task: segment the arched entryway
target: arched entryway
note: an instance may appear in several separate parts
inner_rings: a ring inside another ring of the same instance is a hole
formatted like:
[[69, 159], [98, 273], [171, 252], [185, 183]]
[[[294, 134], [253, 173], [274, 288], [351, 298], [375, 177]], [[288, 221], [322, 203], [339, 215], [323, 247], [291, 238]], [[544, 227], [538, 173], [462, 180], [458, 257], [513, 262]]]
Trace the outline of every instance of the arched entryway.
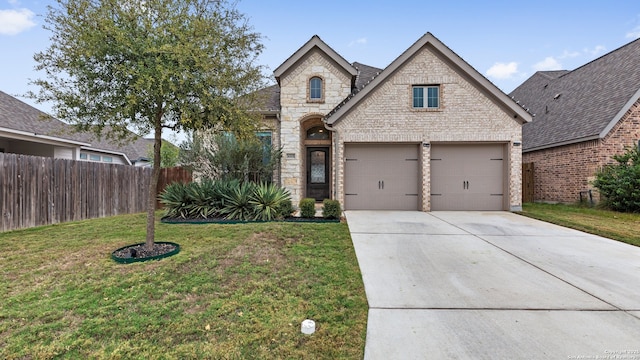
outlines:
[[330, 198], [331, 190], [331, 132], [325, 128], [320, 118], [305, 121], [302, 128], [305, 159], [304, 165], [305, 181], [305, 197], [317, 199], [315, 201], [322, 201], [323, 199]]

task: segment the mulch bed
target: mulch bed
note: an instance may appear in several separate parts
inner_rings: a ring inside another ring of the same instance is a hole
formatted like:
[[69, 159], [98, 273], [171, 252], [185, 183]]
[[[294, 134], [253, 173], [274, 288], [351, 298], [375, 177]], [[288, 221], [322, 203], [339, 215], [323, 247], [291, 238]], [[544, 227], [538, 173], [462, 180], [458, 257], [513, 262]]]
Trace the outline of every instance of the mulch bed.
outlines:
[[[167, 217], [161, 219], [161, 222], [169, 224], [208, 224], [212, 223], [221, 224], [233, 224], [250, 223], [254, 223], [267, 222], [258, 220], [250, 221], [232, 220], [221, 218], [206, 218], [208, 219], [200, 218], [191, 219], [179, 218], [165, 218]], [[318, 223], [335, 223], [340, 222], [340, 219], [326, 219], [322, 217], [307, 218], [297, 217], [289, 217], [282, 220], [276, 220], [274, 221], [293, 222]]]
[[173, 255], [179, 252], [179, 245], [168, 242], [156, 242], [152, 248], [148, 250], [144, 243], [126, 246], [112, 252], [112, 258], [116, 261], [122, 263], [127, 263], [143, 261], [154, 259], [159, 259], [164, 257]]

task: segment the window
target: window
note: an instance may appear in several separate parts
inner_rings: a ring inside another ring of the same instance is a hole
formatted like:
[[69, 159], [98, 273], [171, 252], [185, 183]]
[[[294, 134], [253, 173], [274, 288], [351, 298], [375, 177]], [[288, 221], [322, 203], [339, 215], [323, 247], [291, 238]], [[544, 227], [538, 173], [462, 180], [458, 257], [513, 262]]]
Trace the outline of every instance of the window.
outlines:
[[256, 134], [259, 140], [262, 142], [263, 146], [263, 164], [267, 164], [271, 161], [272, 133], [269, 131], [260, 131], [256, 133]]
[[413, 86], [413, 108], [420, 108], [435, 109], [439, 108], [439, 85], [431, 85], [429, 86]]
[[87, 153], [80, 153], [80, 159], [85, 160], [87, 160]]
[[309, 84], [309, 99], [313, 101], [316, 100], [314, 101], [322, 100], [323, 96], [322, 95], [323, 91], [322, 86], [322, 79], [318, 77], [314, 77], [310, 79]]
[[312, 140], [320, 140], [329, 139], [329, 135], [328, 130], [327, 130], [322, 126], [311, 127], [307, 132], [307, 139]]
[[113, 160], [111, 156], [103, 156], [102, 159], [103, 162], [107, 162], [109, 163], [113, 162]]
[[90, 154], [89, 156], [89, 160], [92, 161], [100, 161], [101, 159], [102, 158], [98, 155], [96, 155]]

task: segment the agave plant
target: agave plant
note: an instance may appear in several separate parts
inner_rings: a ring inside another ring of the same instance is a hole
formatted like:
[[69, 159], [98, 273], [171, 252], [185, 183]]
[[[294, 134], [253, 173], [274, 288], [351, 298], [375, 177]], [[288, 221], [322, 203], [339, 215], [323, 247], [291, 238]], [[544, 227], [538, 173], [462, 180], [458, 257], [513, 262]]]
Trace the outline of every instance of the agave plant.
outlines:
[[206, 179], [199, 183], [193, 182], [186, 189], [190, 202], [188, 206], [188, 213], [191, 218], [208, 218], [217, 215], [220, 209], [220, 203], [219, 198], [216, 198], [214, 188], [215, 188], [214, 181], [210, 179]]
[[252, 220], [255, 218], [255, 207], [250, 201], [255, 185], [249, 182], [239, 183], [239, 184], [227, 192], [223, 194], [223, 198], [224, 204], [221, 210], [221, 214], [223, 214], [226, 219], [243, 221]]
[[162, 193], [158, 196], [160, 201], [165, 207], [165, 216], [172, 218], [187, 218], [189, 215], [189, 209], [191, 201], [187, 189], [188, 185], [183, 183], [175, 182], [168, 185]]
[[261, 183], [262, 184], [256, 185], [249, 202], [255, 209], [255, 219], [257, 220], [270, 221], [282, 217], [282, 204], [290, 199], [289, 193], [284, 189], [273, 184]]

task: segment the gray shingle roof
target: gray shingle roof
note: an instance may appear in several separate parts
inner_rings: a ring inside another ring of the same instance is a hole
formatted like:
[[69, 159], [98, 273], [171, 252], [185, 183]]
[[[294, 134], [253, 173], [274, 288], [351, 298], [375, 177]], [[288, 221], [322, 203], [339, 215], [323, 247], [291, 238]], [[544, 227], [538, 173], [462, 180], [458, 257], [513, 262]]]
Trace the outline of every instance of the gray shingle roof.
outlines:
[[60, 121], [4, 92], [0, 91], [0, 127], [21, 131], [33, 134], [49, 136], [72, 141], [82, 141], [74, 137], [70, 134], [72, 127]]
[[0, 91], [0, 127], [25, 132], [32, 134], [43, 135], [80, 143], [90, 144], [92, 149], [123, 153], [132, 161], [147, 157], [147, 150], [151, 140], [140, 137], [133, 141], [122, 145], [104, 138], [98, 139], [93, 133], [83, 133], [75, 132], [72, 126], [52, 117], [41, 111], [12, 96]]
[[580, 67], [572, 71], [549, 71], [536, 73], [513, 91], [510, 95], [535, 115], [533, 122], [523, 125], [523, 151], [532, 150], [594, 139], [605, 136], [607, 131], [620, 119], [621, 113], [640, 93], [640, 38]]

